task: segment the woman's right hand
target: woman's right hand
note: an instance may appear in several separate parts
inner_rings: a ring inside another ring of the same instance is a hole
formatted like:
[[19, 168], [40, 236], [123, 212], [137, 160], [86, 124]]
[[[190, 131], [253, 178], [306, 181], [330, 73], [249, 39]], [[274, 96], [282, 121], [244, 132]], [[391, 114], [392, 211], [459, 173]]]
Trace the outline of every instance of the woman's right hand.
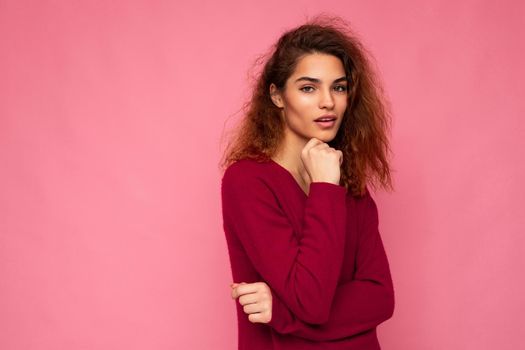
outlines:
[[316, 138], [312, 138], [307, 143], [302, 150], [301, 157], [306, 170], [308, 173], [312, 182], [326, 182], [338, 185], [340, 184], [340, 167], [342, 163], [343, 157], [342, 151], [334, 149], [324, 142]]
[[232, 283], [231, 286], [232, 290], [231, 295], [233, 299], [237, 299], [242, 306], [244, 311], [248, 316], [249, 321], [253, 323], [269, 323], [272, 318], [272, 295], [270, 287], [266, 283], [261, 281], [262, 282], [248, 283], [243, 282], [239, 283]]

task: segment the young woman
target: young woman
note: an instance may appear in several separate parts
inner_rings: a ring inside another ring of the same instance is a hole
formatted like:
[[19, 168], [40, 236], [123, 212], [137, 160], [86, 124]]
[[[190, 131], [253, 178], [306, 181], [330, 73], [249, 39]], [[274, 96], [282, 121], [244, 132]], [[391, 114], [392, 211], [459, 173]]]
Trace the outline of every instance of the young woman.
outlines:
[[222, 199], [223, 221], [234, 282], [231, 286], [232, 297], [236, 300], [238, 323], [238, 349], [380, 349], [375, 328], [393, 315], [394, 293], [388, 262], [379, 232], [377, 207], [368, 190], [369, 185], [392, 189], [388, 159], [389, 146], [386, 136], [389, 124], [389, 116], [380, 86], [375, 78], [364, 48], [341, 19], [320, 17], [283, 34], [274, 47], [259, 76], [245, 115], [223, 158]]

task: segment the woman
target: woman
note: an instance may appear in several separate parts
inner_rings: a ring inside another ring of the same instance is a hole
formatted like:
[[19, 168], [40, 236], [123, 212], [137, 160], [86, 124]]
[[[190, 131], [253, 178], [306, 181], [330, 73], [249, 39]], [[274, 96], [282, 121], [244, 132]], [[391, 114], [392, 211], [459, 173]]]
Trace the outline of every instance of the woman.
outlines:
[[222, 197], [223, 219], [233, 277], [232, 296], [236, 301], [238, 321], [238, 349], [380, 349], [375, 327], [392, 316], [394, 307], [394, 293], [388, 262], [378, 230], [377, 207], [368, 190], [368, 184], [392, 189], [388, 156], [389, 149], [387, 135], [389, 117], [379, 84], [375, 78], [362, 45], [339, 18], [325, 18], [321, 17], [283, 34], [276, 44], [257, 81], [244, 118], [223, 159]]

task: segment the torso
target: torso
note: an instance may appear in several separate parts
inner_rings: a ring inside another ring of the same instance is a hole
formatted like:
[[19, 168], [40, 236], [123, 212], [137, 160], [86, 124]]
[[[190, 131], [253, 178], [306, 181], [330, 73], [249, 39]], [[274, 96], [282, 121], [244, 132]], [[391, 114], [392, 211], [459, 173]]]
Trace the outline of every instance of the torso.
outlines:
[[309, 193], [310, 181], [306, 181], [300, 174], [291, 170], [285, 165], [280, 161], [272, 158], [271, 160], [278, 165], [289, 172], [306, 195], [308, 196]]

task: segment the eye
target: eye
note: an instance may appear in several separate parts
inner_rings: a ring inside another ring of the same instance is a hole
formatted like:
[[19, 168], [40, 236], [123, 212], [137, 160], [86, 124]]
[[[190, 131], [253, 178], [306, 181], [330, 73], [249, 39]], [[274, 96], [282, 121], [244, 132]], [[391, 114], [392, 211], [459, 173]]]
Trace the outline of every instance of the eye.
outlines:
[[[305, 86], [299, 89], [302, 91], [305, 92], [309, 93], [307, 92], [312, 92], [314, 88], [311, 86]], [[307, 89], [313, 89], [311, 90], [305, 90]]]
[[347, 86], [345, 85], [339, 85], [335, 86], [336, 91], [341, 92], [346, 92], [347, 90]]

